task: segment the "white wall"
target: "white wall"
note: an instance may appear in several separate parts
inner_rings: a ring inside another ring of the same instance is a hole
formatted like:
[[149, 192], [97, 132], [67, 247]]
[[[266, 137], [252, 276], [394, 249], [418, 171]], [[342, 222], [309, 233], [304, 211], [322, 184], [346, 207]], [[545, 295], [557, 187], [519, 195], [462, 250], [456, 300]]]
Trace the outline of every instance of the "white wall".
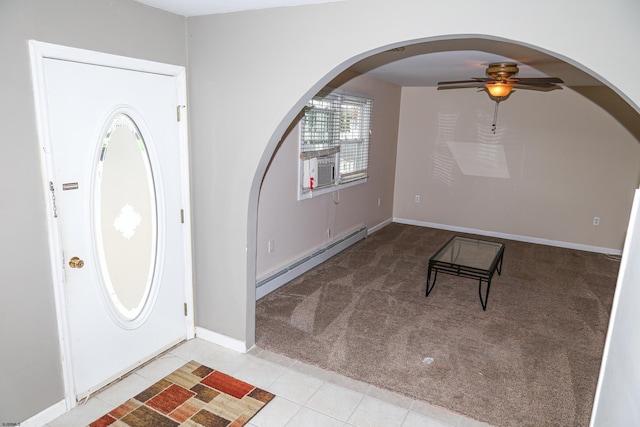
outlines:
[[[372, 126], [369, 155], [369, 177], [366, 182], [340, 190], [337, 194], [326, 194], [298, 201], [299, 121], [275, 152], [262, 184], [258, 209], [257, 248], [257, 281], [263, 279], [318, 249], [364, 225], [371, 228], [391, 219], [398, 124], [400, 105], [400, 87], [366, 76], [357, 76], [335, 87], [353, 93], [373, 97]], [[267, 249], [270, 239], [274, 242], [274, 251], [269, 253]], [[331, 229], [331, 237], [327, 238], [326, 229]]]
[[[495, 20], [494, 9], [473, 0], [439, 2], [349, 0], [344, 2], [188, 18], [193, 186], [195, 271], [198, 324], [250, 346], [254, 344], [257, 210], [259, 189], [268, 164], [282, 135], [307, 100], [334, 77], [361, 58], [401, 44], [473, 34], [527, 44], [558, 56], [606, 80], [637, 107], [640, 103], [640, 81], [629, 77], [640, 71], [640, 56], [636, 54], [640, 33], [636, 20], [640, 13], [640, 3], [626, 0], [592, 3], [588, 7], [576, 0], [561, 2], [546, 0], [536, 2], [536, 10], [549, 11], [532, 17], [530, 4], [510, 3], [508, 17], [495, 26], [486, 24]], [[268, 103], [268, 109], [260, 103], [259, 114], [252, 114], [250, 99]]]
[[[500, 103], [496, 132], [491, 132], [495, 105], [486, 93], [471, 89], [439, 90], [432, 88], [403, 88], [395, 187], [394, 217], [415, 222], [431, 223], [449, 227], [460, 227], [536, 239], [607, 252], [622, 251], [634, 189], [638, 188], [640, 173], [640, 144], [623, 126], [597, 105], [568, 88], [545, 93], [518, 89], [506, 100]], [[593, 226], [593, 218], [600, 217], [600, 226]], [[415, 195], [421, 195], [420, 203], [415, 203]]]

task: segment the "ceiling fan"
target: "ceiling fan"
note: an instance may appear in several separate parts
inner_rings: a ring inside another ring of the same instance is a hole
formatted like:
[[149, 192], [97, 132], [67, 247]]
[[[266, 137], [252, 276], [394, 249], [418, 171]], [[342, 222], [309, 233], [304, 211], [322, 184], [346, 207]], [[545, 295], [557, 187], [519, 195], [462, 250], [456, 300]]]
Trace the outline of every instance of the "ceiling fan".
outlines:
[[514, 77], [518, 74], [519, 69], [516, 63], [503, 62], [489, 64], [486, 70], [487, 78], [473, 77], [469, 80], [451, 81], [438, 82], [439, 89], [467, 88], [484, 88], [493, 98], [504, 98], [509, 95], [514, 88], [531, 90], [548, 91], [562, 88], [557, 85], [565, 82], [557, 77], [533, 77], [535, 78]]
[[537, 77], [531, 78], [515, 77], [519, 71], [517, 64], [509, 62], [490, 63], [486, 70], [486, 77], [482, 78], [478, 77], [473, 77], [469, 80], [451, 81], [438, 82], [438, 89], [479, 88], [482, 90], [486, 90], [490, 97], [496, 101], [496, 106], [494, 116], [493, 131], [495, 132], [497, 117], [498, 103], [508, 97], [514, 89], [519, 89], [543, 91], [549, 91], [563, 88], [557, 85], [565, 82], [557, 77]]

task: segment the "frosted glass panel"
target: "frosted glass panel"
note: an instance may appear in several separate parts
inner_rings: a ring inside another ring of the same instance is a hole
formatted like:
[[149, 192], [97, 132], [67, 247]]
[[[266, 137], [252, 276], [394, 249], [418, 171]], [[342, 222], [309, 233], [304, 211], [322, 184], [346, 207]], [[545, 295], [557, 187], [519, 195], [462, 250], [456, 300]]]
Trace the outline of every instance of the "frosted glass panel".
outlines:
[[117, 314], [125, 320], [135, 320], [142, 312], [148, 299], [153, 281], [157, 240], [156, 211], [156, 200], [152, 171], [145, 143], [138, 128], [131, 118], [124, 114], [118, 114], [111, 119], [103, 140], [96, 171], [95, 194], [95, 226], [97, 249], [100, 261], [101, 272], [106, 294]]

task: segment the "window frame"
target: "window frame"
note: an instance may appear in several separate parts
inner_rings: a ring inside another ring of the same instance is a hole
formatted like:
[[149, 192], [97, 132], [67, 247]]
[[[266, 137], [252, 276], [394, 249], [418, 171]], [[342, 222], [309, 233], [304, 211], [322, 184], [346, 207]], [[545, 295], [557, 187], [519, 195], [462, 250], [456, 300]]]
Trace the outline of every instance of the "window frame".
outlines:
[[[298, 139], [299, 168], [298, 185], [298, 201], [367, 182], [368, 175], [374, 98], [368, 95], [350, 92], [339, 89], [328, 88], [316, 95], [308, 102], [301, 114]], [[335, 182], [311, 189], [305, 182], [309, 166], [305, 161], [311, 158], [321, 159], [326, 164], [328, 156], [333, 156], [333, 150], [339, 151], [335, 154], [334, 181]], [[353, 168], [347, 168], [344, 153], [354, 153], [350, 160]], [[344, 150], [350, 144], [354, 149]], [[350, 114], [346, 113], [345, 107], [351, 110]], [[309, 121], [313, 122], [312, 127], [308, 126]], [[344, 132], [348, 125], [348, 132]], [[312, 116], [311, 112], [317, 112]]]

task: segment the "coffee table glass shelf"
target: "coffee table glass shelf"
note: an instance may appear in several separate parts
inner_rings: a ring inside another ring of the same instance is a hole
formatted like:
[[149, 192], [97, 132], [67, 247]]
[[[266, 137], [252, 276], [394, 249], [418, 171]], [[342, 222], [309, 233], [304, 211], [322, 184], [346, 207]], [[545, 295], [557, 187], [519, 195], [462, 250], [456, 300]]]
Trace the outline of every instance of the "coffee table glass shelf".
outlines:
[[[492, 277], [496, 271], [501, 274], [504, 249], [505, 244], [460, 236], [454, 236], [434, 255], [429, 260], [427, 279], [426, 297], [428, 297], [436, 282], [438, 272], [469, 278], [473, 278], [479, 280], [479, 295], [482, 308], [486, 311], [487, 304]], [[483, 299], [482, 288], [483, 282], [486, 282], [486, 291]], [[434, 272], [433, 283], [430, 282], [432, 271]]]

